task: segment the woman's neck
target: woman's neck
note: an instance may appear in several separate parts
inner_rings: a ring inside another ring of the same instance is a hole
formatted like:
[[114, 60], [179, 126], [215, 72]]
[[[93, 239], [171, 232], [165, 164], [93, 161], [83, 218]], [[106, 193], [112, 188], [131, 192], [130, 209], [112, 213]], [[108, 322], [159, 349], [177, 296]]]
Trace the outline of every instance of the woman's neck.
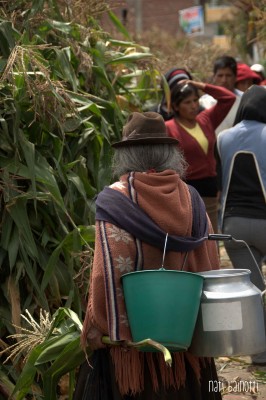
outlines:
[[191, 120], [185, 119], [181, 117], [177, 116], [179, 117], [176, 117], [177, 122], [178, 122], [187, 128], [191, 129], [196, 127], [197, 121], [195, 120]]

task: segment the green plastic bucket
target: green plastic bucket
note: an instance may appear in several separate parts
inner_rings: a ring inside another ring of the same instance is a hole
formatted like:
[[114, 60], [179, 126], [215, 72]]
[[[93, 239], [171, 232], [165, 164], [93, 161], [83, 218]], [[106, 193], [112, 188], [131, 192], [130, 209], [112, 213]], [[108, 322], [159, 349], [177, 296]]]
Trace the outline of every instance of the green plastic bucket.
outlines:
[[204, 277], [197, 274], [188, 272], [167, 270], [162, 268], [158, 270], [145, 270], [128, 273], [122, 276], [123, 289], [127, 313], [133, 341], [136, 342], [149, 338], [154, 340], [160, 343], [172, 351], [184, 351], [188, 349], [191, 343], [194, 330], [199, 310]]

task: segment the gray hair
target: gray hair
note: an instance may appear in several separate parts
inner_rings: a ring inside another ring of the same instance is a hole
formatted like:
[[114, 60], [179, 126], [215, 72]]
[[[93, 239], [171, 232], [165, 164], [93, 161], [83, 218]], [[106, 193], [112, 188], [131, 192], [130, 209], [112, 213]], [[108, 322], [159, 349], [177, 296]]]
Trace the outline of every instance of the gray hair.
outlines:
[[144, 145], [136, 145], [121, 147], [115, 150], [113, 161], [113, 174], [118, 177], [132, 171], [141, 172], [145, 172], [151, 169], [154, 169], [159, 172], [169, 169], [176, 171], [180, 176], [181, 178], [184, 177], [187, 166], [184, 156], [180, 149], [176, 146], [168, 144], [155, 144], [157, 145], [149, 144]]

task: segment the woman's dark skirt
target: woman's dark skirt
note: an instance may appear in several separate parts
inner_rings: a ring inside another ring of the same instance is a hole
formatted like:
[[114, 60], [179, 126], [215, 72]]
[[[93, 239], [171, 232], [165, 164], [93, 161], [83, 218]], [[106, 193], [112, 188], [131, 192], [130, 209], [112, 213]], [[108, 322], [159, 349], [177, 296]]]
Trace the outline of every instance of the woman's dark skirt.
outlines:
[[114, 367], [108, 350], [102, 349], [94, 352], [89, 365], [86, 361], [80, 368], [75, 392], [74, 396], [74, 400], [222, 400], [221, 394], [215, 390], [218, 385], [218, 379], [215, 364], [213, 359], [209, 362], [206, 361], [206, 367], [201, 369], [201, 382], [199, 383], [189, 363], [186, 363], [186, 372], [187, 370], [186, 384], [178, 389], [172, 388], [164, 389], [162, 386], [156, 393], [153, 390], [149, 374], [148, 365], [144, 369], [145, 390], [137, 395], [129, 395], [121, 396], [118, 389], [115, 379], [114, 371]]

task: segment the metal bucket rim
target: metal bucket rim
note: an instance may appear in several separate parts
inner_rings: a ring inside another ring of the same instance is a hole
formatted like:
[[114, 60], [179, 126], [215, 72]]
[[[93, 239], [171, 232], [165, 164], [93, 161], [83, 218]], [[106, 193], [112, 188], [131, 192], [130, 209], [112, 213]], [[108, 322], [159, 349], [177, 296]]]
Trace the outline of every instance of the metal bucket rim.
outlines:
[[214, 278], [233, 277], [249, 275], [251, 274], [251, 271], [248, 269], [222, 269], [218, 270], [212, 270], [200, 272], [197, 273], [198, 275], [203, 276], [204, 279], [209, 278]]

